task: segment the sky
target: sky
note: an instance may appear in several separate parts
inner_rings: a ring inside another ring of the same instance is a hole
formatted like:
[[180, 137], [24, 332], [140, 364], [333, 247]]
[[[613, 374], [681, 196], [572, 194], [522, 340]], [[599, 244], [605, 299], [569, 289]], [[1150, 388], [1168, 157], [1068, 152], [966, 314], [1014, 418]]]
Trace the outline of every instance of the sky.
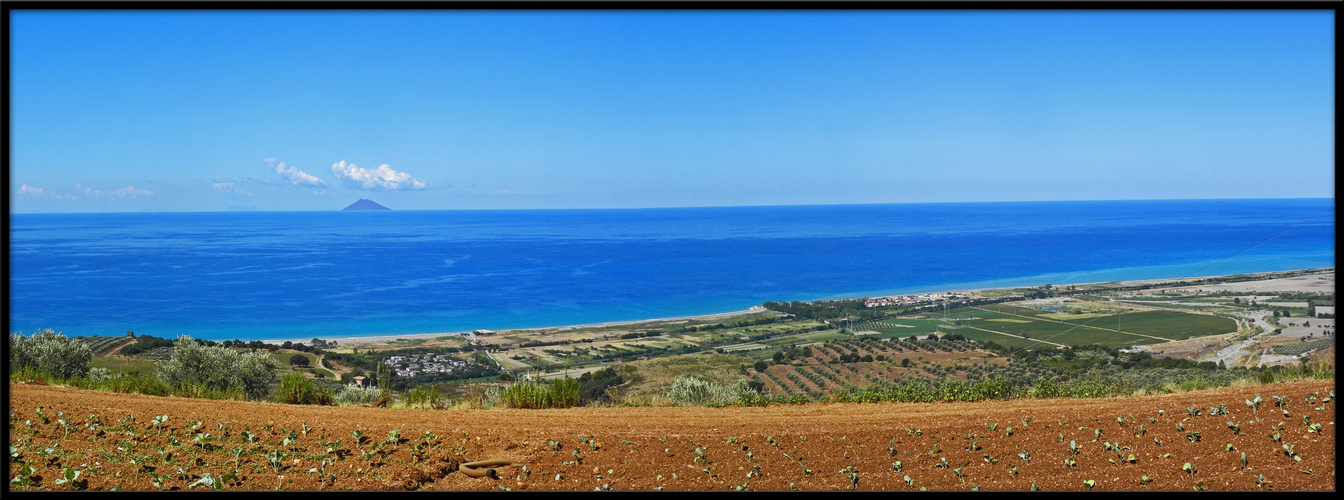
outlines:
[[1007, 201], [1243, 198], [1334, 198], [1334, 12], [1321, 11], [320, 11], [150, 11], [10, 10], [9, 193], [12, 213], [267, 210], [338, 210], [363, 197], [394, 209], [533, 209]]

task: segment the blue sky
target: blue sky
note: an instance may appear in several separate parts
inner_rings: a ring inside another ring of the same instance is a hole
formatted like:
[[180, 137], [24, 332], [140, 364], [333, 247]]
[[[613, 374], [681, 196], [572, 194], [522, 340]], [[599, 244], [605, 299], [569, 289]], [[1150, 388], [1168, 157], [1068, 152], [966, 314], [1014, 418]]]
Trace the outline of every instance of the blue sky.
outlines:
[[1324, 11], [686, 12], [241, 11], [17, 11], [11, 11], [10, 208], [15, 212], [286, 210], [335, 210], [364, 197], [395, 209], [583, 208], [1053, 200], [1334, 197], [1334, 14]]

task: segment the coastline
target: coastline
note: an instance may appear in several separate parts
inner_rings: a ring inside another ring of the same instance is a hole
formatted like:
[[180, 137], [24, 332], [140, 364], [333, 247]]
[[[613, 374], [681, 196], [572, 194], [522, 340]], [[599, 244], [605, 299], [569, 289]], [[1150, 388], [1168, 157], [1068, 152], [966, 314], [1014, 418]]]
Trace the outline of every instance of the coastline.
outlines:
[[[687, 320], [700, 320], [732, 317], [766, 311], [764, 307], [757, 305], [744, 310], [716, 313], [660, 318], [603, 322], [583, 324], [550, 326], [501, 330], [496, 332], [517, 332], [551, 330], [568, 330], [642, 324], [657, 322]], [[1110, 285], [1108, 286], [1132, 286], [1163, 283], [1167, 282], [1225, 278], [1233, 276], [1256, 276], [1255, 282], [1266, 280], [1277, 274], [1307, 272], [1333, 273], [1334, 267], [1319, 268], [1293, 269], [1251, 273], [1238, 273], [1223, 275], [1143, 279], [1051, 284], [1055, 287]], [[388, 342], [400, 339], [424, 339], [458, 335], [472, 332], [466, 331], [456, 332], [430, 332], [386, 335], [382, 334], [327, 338], [323, 340], [335, 340], [344, 345], [350, 344], [354, 345], [381, 342]], [[918, 295], [932, 295], [959, 294], [1028, 288], [1027, 286], [993, 287], [971, 288], [865, 297], [874, 299], [879, 298]], [[312, 338], [281, 338], [261, 340], [266, 343], [307, 342]]]
[[[668, 321], [716, 319], [756, 313], [766, 311], [764, 307], [757, 305], [744, 310], [708, 314], [634, 320], [615, 321], [594, 323], [500, 330], [496, 332], [513, 332], [551, 330], [571, 330], [583, 328], [594, 328]], [[384, 342], [402, 339], [431, 338], [461, 335], [472, 331], [459, 331], [457, 332], [435, 332], [389, 335], [377, 335], [342, 337], [333, 337], [325, 340], [335, 340], [339, 342], [360, 343]], [[312, 340], [304, 339], [288, 338], [261, 340], [266, 343], [301, 342]]]

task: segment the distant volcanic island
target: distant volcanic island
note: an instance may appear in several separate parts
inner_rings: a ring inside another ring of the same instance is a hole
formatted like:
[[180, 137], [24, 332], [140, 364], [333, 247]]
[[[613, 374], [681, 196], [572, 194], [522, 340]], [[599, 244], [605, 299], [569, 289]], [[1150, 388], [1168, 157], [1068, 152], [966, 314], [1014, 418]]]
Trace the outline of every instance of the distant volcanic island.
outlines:
[[375, 210], [390, 210], [390, 209], [370, 200], [364, 199], [359, 199], [359, 200], [344, 208], [343, 211]]

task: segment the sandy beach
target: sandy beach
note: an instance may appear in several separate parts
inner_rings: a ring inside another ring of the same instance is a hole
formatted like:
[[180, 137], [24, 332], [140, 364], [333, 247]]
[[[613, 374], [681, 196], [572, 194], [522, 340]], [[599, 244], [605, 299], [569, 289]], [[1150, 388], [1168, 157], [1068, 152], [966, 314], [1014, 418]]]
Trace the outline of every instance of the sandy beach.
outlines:
[[[745, 310], [719, 313], [662, 318], [605, 322], [585, 324], [552, 326], [506, 330], [500, 330], [500, 332], [540, 331], [545, 330], [557, 330], [561, 331], [585, 328], [594, 328], [629, 325], [657, 322], [688, 320], [702, 320], [724, 318], [761, 312], [767, 310], [761, 306], [753, 306]], [[324, 338], [323, 340], [335, 340], [343, 344], [351, 344], [392, 341], [399, 339], [435, 338], [449, 336], [457, 336], [471, 331], [460, 331], [458, 332], [436, 332], [407, 334], [335, 337]], [[301, 342], [310, 342], [312, 338], [286, 338], [278, 339], [261, 340], [266, 343]]]
[[[1253, 281], [1209, 285], [1173, 286], [1172, 289], [1195, 289], [1237, 292], [1258, 291], [1322, 291], [1335, 289], [1333, 268], [1316, 269], [1292, 270], [1237, 274], [1264, 278]], [[754, 306], [745, 310], [699, 315], [567, 325], [501, 330], [497, 332], [517, 332], [553, 330], [557, 331], [630, 325], [665, 321], [700, 320], [726, 318], [765, 311], [762, 306]], [[429, 339], [448, 336], [458, 336], [469, 331], [455, 332], [436, 332], [340, 337], [327, 337], [323, 340], [336, 340], [343, 346], [369, 343], [394, 341], [400, 339]], [[1101, 285], [1114, 286], [1127, 286], [1148, 285], [1179, 281], [1188, 281], [1211, 278], [1220, 278], [1233, 275], [1219, 276], [1195, 277], [1056, 284], [1056, 288], [1072, 286], [1080, 287]], [[969, 294], [979, 292], [1014, 289], [1024, 287], [991, 287], [930, 292], [926, 294]], [[262, 340], [267, 343], [300, 342], [309, 343], [312, 338], [278, 338]], [[1281, 278], [1276, 275], [1304, 271], [1320, 271], [1316, 275]]]

